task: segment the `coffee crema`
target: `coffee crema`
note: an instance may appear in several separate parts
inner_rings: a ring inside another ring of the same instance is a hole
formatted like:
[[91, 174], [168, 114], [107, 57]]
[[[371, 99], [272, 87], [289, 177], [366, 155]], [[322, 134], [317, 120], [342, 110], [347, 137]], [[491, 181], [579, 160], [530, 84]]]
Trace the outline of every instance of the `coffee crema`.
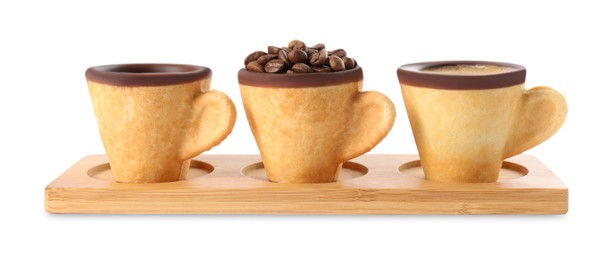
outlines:
[[398, 78], [401, 84], [416, 87], [439, 89], [462, 90], [473, 90], [503, 88], [521, 84], [525, 82], [526, 69], [520, 65], [510, 63], [483, 61], [435, 61], [433, 62], [425, 62], [406, 64], [399, 67], [397, 71]]
[[420, 70], [421, 71], [441, 74], [462, 75], [482, 75], [495, 74], [513, 71], [513, 68], [501, 66], [485, 64], [457, 64], [455, 65], [448, 65], [428, 67]]

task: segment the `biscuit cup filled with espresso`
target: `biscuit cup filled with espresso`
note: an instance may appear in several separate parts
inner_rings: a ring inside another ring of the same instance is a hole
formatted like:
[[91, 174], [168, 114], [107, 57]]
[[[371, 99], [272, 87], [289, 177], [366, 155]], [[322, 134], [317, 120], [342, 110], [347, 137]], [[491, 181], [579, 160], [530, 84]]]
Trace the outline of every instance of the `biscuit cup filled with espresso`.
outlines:
[[371, 91], [361, 92], [363, 76], [362, 70], [353, 58], [348, 57], [343, 49], [328, 51], [323, 43], [308, 47], [302, 42], [294, 40], [286, 47], [269, 46], [267, 52], [258, 51], [249, 55], [244, 62], [246, 67], [238, 72], [238, 78], [244, 108], [253, 134], [259, 149], [268, 178], [271, 182], [290, 183], [319, 183], [336, 181], [343, 162], [368, 152], [388, 134], [394, 122], [395, 110], [391, 101], [381, 93]]
[[496, 182], [504, 159], [521, 153], [543, 142], [557, 132], [564, 122], [567, 112], [566, 100], [559, 92], [547, 87], [538, 87], [526, 90], [525, 83], [526, 70], [523, 66], [509, 63], [478, 61], [438, 61], [402, 65], [397, 71], [406, 108], [426, 179], [441, 182]]

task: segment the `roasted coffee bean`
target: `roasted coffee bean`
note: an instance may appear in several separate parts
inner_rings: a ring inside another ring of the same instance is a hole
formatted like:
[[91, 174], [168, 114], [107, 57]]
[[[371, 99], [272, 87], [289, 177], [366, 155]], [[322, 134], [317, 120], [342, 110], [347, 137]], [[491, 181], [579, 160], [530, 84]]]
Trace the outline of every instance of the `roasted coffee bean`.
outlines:
[[288, 58], [288, 52], [285, 50], [280, 50], [278, 54], [278, 59], [282, 60], [288, 68], [292, 67], [292, 64]]
[[267, 54], [268, 53], [266, 53], [262, 51], [256, 51], [248, 55], [244, 60], [244, 65], [246, 65], [250, 62], [256, 60], [260, 57]]
[[343, 49], [338, 49], [331, 51], [329, 53], [328, 52], [329, 56], [337, 56], [341, 58], [346, 57], [346, 55], [347, 55], [345, 50]]
[[308, 65], [304, 63], [298, 63], [293, 65], [292, 70], [293, 71], [297, 73], [307, 73], [314, 72], [314, 70]]
[[273, 46], [268, 46], [267, 51], [268, 49], [268, 54], [272, 54], [277, 55], [280, 49], [279, 47]]
[[316, 72], [330, 72], [332, 71], [331, 68], [325, 65], [321, 66], [311, 66], [312, 69]]
[[311, 47], [312, 48], [318, 50], [320, 50], [326, 47], [325, 46], [323, 43], [319, 43]]
[[265, 72], [264, 67], [264, 66], [260, 64], [257, 60], [256, 60], [249, 62], [246, 66], [247, 70], [253, 72], [258, 72], [262, 73]]
[[356, 67], [356, 62], [353, 58], [347, 57], [343, 57], [342, 60], [344, 64], [346, 69], [351, 69]]
[[260, 64], [264, 66], [265, 64], [274, 59], [277, 59], [278, 57], [277, 55], [267, 54], [268, 55], [264, 55], [258, 58], [257, 60], [259, 63]]
[[269, 73], [278, 73], [285, 72], [286, 68], [284, 61], [283, 61], [279, 59], [275, 59], [270, 61], [265, 65], [265, 71]]
[[288, 54], [288, 58], [290, 61], [290, 62], [294, 64], [307, 62], [308, 58], [308, 57], [307, 53], [303, 51], [298, 49], [293, 49], [295, 50], [291, 50]]
[[327, 49], [322, 48], [318, 53], [311, 54], [313, 55], [310, 58], [310, 64], [318, 66], [326, 64], [328, 60], [328, 54], [326, 50]]
[[295, 72], [291, 70], [288, 70], [284, 73], [289, 74], [294, 74]]
[[312, 65], [312, 61], [313, 59], [317, 59], [317, 56], [320, 54], [317, 52], [312, 52], [308, 54], [309, 61], [308, 62], [309, 65]]
[[292, 49], [298, 49], [304, 51], [306, 50], [306, 46], [305, 43], [299, 40], [292, 40], [288, 45], [289, 48]]
[[311, 47], [307, 47], [306, 50], [306, 54], [307, 52], [308, 56], [316, 52], [318, 52], [318, 49], [313, 48]]
[[287, 53], [291, 51], [293, 49], [286, 47], [280, 47], [280, 49], [285, 50]]
[[329, 64], [332, 70], [335, 71], [342, 71], [346, 69], [344, 63], [340, 57], [333, 55], [334, 56], [329, 56]]

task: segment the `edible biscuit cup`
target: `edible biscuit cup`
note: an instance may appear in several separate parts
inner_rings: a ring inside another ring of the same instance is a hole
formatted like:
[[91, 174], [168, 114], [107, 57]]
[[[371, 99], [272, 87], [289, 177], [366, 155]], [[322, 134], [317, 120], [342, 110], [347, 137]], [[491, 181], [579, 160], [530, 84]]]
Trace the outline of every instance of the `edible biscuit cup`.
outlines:
[[[563, 125], [567, 112], [566, 100], [559, 92], [547, 87], [538, 87], [526, 90], [524, 84], [526, 71], [523, 66], [509, 63], [474, 61], [443, 61], [408, 64], [401, 66], [397, 71], [406, 108], [426, 179], [441, 182], [496, 182], [504, 159], [521, 153], [541, 143], [550, 137]], [[459, 66], [471, 68], [471, 71], [449, 71], [447, 74], [429, 70], [435, 68], [454, 68]], [[487, 68], [501, 68], [491, 72]]]
[[345, 71], [325, 73], [283, 74], [256, 73], [241, 69], [238, 74], [242, 99], [249, 124], [259, 149], [269, 181], [284, 183], [319, 183], [336, 181], [343, 162], [356, 157], [369, 151], [387, 135], [394, 123], [395, 110], [391, 101], [381, 93], [371, 91], [361, 92], [363, 76], [361, 67]]
[[235, 108], [231, 100], [222, 92], [210, 90], [211, 69], [199, 66], [174, 64], [122, 64], [92, 67], [85, 72], [100, 134], [108, 157], [113, 175], [117, 182], [132, 183], [167, 182], [185, 179], [192, 158], [220, 143], [232, 130], [236, 115]]

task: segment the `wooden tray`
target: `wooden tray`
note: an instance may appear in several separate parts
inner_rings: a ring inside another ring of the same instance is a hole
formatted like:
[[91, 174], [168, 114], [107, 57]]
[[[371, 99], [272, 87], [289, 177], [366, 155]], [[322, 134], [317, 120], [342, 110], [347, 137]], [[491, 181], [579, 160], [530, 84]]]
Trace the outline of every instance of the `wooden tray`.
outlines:
[[187, 180], [161, 184], [123, 184], [113, 182], [106, 155], [91, 155], [82, 159], [46, 187], [45, 194], [45, 207], [49, 213], [189, 214], [363, 214], [566, 214], [568, 207], [568, 189], [555, 175], [533, 156], [521, 155], [509, 159], [503, 165], [500, 179], [497, 183], [477, 184], [461, 184], [439, 183], [424, 180], [417, 155], [363, 155], [350, 162], [344, 163], [339, 182], [320, 184], [281, 184], [268, 182], [259, 155], [201, 155], [193, 160]]

